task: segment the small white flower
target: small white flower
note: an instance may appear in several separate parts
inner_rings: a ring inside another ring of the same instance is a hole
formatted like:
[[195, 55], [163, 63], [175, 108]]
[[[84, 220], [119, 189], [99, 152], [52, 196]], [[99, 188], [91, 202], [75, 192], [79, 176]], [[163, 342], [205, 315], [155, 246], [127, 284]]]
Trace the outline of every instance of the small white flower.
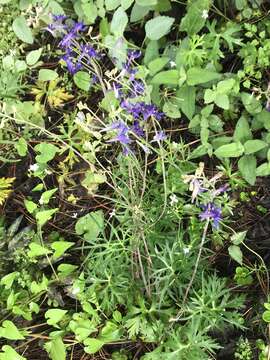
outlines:
[[76, 212], [72, 214], [72, 218], [77, 218], [78, 217], [78, 213]]
[[42, 198], [39, 200], [39, 204], [42, 205], [44, 204], [44, 200]]
[[169, 63], [171, 68], [176, 67], [177, 64], [173, 61], [170, 61]]
[[109, 218], [111, 218], [115, 216], [116, 215], [116, 211], [114, 208], [109, 214]]
[[202, 12], [202, 17], [203, 19], [207, 19], [209, 17], [208, 10], [204, 9]]
[[191, 250], [187, 247], [184, 247], [186, 248], [183, 248], [183, 252], [186, 256], [190, 251]]
[[37, 164], [33, 164], [29, 166], [29, 170], [34, 172], [38, 170], [39, 169], [39, 165], [36, 163]]
[[72, 294], [75, 295], [79, 294], [80, 292], [80, 288], [79, 287], [76, 287], [72, 288]]
[[170, 195], [170, 206], [173, 206], [178, 203], [179, 200], [178, 199], [176, 195], [175, 194], [171, 194], [173, 195]]

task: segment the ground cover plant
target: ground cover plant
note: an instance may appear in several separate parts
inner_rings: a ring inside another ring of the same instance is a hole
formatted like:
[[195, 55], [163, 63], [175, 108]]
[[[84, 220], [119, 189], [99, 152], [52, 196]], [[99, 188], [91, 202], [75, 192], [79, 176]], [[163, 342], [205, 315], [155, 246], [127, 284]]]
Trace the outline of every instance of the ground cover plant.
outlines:
[[0, 302], [0, 360], [69, 359], [156, 360], [243, 359], [270, 359], [269, 331], [270, 327], [269, 262], [270, 90], [269, 86], [270, 8], [268, 1], [233, 0], [0, 0], [1, 23], [0, 54]]

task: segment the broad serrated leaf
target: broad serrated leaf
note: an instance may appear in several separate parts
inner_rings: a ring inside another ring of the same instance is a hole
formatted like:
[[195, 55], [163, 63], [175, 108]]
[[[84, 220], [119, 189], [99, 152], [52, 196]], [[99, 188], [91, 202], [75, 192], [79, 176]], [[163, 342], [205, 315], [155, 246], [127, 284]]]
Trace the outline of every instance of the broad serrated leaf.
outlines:
[[194, 68], [190, 68], [187, 72], [187, 84], [190, 85], [196, 85], [204, 83], [211, 81], [220, 79], [222, 75], [216, 72], [205, 69], [204, 69], [197, 67], [192, 67]]
[[234, 141], [236, 142], [241, 141], [239, 142], [243, 143], [248, 140], [252, 139], [252, 134], [249, 125], [248, 121], [245, 116], [241, 116], [236, 125], [233, 137]]
[[176, 99], [180, 109], [187, 117], [190, 121], [191, 120], [195, 112], [196, 89], [195, 87], [184, 85], [176, 92]]
[[152, 84], [161, 85], [161, 84], [172, 85], [178, 85], [179, 78], [179, 74], [178, 70], [169, 70], [165, 71], [162, 71], [155, 75], [151, 81]]
[[195, 0], [191, 1], [189, 6], [188, 6], [186, 15], [183, 17], [180, 26], [180, 31], [186, 31], [189, 36], [193, 35], [197, 33], [201, 30], [204, 25], [206, 21], [206, 17], [203, 16], [203, 11], [208, 11], [209, 9], [211, 4], [211, 0], [198, 0], [194, 1]]
[[242, 176], [250, 185], [254, 185], [256, 180], [256, 166], [257, 162], [256, 161], [256, 157], [251, 155], [246, 155], [242, 157], [241, 157], [239, 161], [238, 162], [238, 167]]
[[12, 26], [13, 30], [17, 37], [22, 41], [29, 44], [33, 44], [34, 38], [33, 40], [33, 36], [31, 30], [28, 25], [25, 18], [22, 16], [20, 16], [14, 19]]
[[146, 35], [150, 40], [158, 40], [167, 34], [168, 34], [175, 20], [174, 18], [166, 16], [159, 16], [147, 21], [145, 25], [145, 29]]
[[244, 143], [245, 154], [247, 155], [258, 152], [259, 151], [265, 148], [265, 147], [269, 145], [265, 142], [261, 140], [249, 140]]
[[116, 36], [123, 36], [123, 34], [128, 23], [128, 17], [126, 13], [122, 7], [119, 7], [113, 15], [112, 22], [111, 20], [111, 25], [110, 29], [112, 33]]
[[265, 163], [261, 164], [258, 168], [257, 166], [256, 172], [256, 176], [269, 176], [270, 174], [270, 163]]
[[214, 152], [217, 157], [222, 157], [226, 158], [237, 157], [241, 156], [244, 152], [244, 148], [242, 144], [239, 142], [235, 142], [237, 143], [234, 143], [223, 145], [217, 149]]

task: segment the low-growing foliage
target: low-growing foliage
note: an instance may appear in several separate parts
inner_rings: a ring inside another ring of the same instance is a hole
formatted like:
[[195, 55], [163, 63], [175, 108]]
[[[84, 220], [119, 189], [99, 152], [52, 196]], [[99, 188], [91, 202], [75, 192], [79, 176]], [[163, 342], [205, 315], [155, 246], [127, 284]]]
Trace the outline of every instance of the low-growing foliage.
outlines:
[[266, 229], [255, 245], [248, 227], [251, 221], [247, 214], [250, 209], [259, 224], [268, 216], [268, 202], [258, 202], [259, 196], [267, 198], [267, 178], [270, 174], [269, 136], [270, 100], [268, 79], [269, 57], [269, 4], [262, 0], [189, 0], [185, 1], [161, 0], [0, 0], [1, 22], [0, 57], [0, 246], [1, 260], [0, 299], [2, 319], [0, 324], [1, 360], [30, 360], [44, 355], [53, 360], [89, 358], [160, 360], [180, 359], [189, 360], [220, 358], [227, 348], [226, 339], [231, 339], [235, 359], [250, 360], [257, 351], [259, 359], [267, 359], [269, 355], [267, 328], [270, 322], [268, 256], [265, 251], [269, 244]]

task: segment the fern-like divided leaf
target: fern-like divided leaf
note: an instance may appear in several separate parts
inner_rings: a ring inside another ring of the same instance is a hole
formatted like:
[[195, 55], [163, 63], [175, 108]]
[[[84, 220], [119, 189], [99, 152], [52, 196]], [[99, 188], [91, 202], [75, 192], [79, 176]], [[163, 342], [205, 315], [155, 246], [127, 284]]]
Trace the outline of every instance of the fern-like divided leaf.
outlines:
[[11, 192], [12, 191], [11, 188], [13, 181], [14, 183], [15, 178], [0, 178], [0, 205], [2, 205], [7, 198]]

